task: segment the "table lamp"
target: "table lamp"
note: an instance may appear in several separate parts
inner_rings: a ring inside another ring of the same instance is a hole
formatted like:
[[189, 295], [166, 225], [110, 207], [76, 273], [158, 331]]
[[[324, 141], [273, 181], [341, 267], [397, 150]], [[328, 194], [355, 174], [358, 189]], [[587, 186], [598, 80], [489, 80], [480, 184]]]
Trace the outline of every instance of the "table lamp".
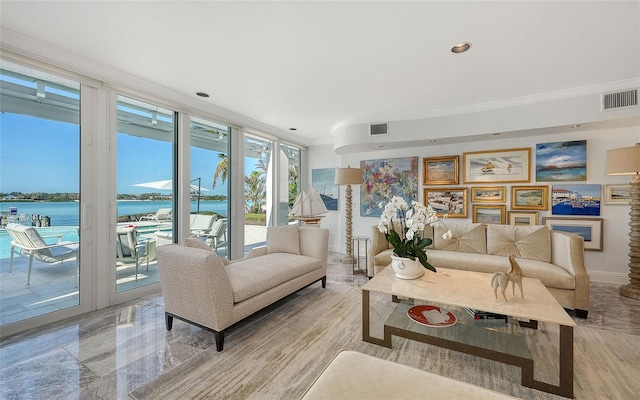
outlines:
[[362, 170], [358, 168], [352, 168], [349, 166], [346, 168], [336, 168], [335, 183], [337, 185], [346, 185], [346, 194], [345, 209], [346, 219], [345, 242], [346, 252], [345, 256], [342, 260], [342, 264], [349, 264], [353, 265], [354, 261], [353, 254], [352, 227], [352, 191], [351, 184], [362, 184]]
[[640, 299], [640, 143], [636, 143], [636, 146], [608, 150], [606, 160], [606, 175], [634, 175], [631, 181], [630, 220], [630, 231], [629, 235], [630, 239], [629, 243], [630, 251], [629, 255], [630, 259], [629, 267], [630, 271], [629, 275], [630, 283], [620, 287], [619, 293], [623, 296], [635, 299]]

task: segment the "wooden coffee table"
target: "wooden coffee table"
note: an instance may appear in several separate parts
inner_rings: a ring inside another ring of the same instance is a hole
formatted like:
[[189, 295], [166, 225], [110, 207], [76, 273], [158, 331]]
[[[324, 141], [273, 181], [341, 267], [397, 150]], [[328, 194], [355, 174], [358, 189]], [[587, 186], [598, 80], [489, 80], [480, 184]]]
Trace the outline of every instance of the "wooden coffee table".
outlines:
[[[413, 280], [398, 279], [391, 267], [384, 269], [362, 287], [362, 341], [392, 348], [392, 336], [403, 337], [520, 367], [522, 372], [522, 385], [573, 399], [573, 327], [577, 325], [538, 279], [523, 278], [524, 299], [519, 296], [519, 290], [514, 297], [510, 286], [507, 292], [508, 303], [500, 297], [496, 299], [490, 283], [492, 274], [440, 268], [436, 274], [428, 271], [421, 277]], [[538, 321], [559, 325], [559, 386], [534, 380], [534, 363], [519, 327], [537, 328]], [[443, 306], [448, 309], [469, 308], [510, 316], [508, 324], [503, 320], [475, 320], [463, 310], [454, 311], [458, 323], [449, 327], [430, 327], [419, 324], [409, 318], [406, 313], [411, 305], [398, 299], [406, 298]], [[383, 339], [370, 336], [370, 291], [391, 295], [398, 306], [385, 322]]]

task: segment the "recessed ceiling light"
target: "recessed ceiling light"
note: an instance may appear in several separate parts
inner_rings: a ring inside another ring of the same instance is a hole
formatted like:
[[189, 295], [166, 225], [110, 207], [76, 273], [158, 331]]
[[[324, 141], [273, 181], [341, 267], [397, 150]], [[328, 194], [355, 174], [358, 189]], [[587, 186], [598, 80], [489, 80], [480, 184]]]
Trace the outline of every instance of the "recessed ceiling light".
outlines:
[[501, 134], [498, 132], [496, 133], [491, 134], [494, 136], [498, 136]]
[[569, 127], [574, 128], [580, 127], [580, 124], [574, 124]]
[[376, 147], [380, 148], [384, 148], [384, 145], [379, 145]]
[[434, 143], [438, 140], [434, 139], [429, 140], [430, 143]]
[[298, 129], [296, 128], [292, 128], [294, 127], [288, 129], [291, 131], [295, 131]]
[[467, 42], [462, 42], [455, 45], [451, 48], [451, 52], [456, 53], [462, 53], [468, 51], [471, 46], [471, 44]]
[[196, 95], [200, 97], [206, 98], [210, 97], [209, 94], [208, 94], [204, 92], [197, 92]]

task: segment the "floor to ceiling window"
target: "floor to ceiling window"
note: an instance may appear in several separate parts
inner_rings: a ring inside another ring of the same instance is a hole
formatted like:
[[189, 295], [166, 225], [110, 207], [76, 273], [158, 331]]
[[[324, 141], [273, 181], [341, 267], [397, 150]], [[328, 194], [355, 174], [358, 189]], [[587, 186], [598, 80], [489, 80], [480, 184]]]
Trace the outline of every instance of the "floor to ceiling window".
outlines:
[[244, 223], [245, 241], [245, 254], [252, 248], [266, 244], [266, 227], [276, 225], [272, 219], [273, 213], [272, 195], [273, 183], [271, 169], [273, 168], [272, 155], [273, 141], [256, 136], [245, 134], [244, 145], [245, 160], [244, 167], [245, 171], [244, 182], [245, 219]]
[[229, 257], [230, 253], [229, 232], [229, 181], [229, 143], [230, 127], [204, 119], [192, 117], [190, 127], [191, 148], [190, 152], [191, 194], [190, 219], [190, 236], [198, 238], [206, 243], [220, 255]]
[[80, 153], [80, 83], [0, 59], [0, 213], [0, 325], [13, 323], [79, 305], [80, 241], [78, 230], [80, 223], [79, 209]]
[[174, 189], [173, 174], [174, 168], [175, 112], [156, 105], [123, 96], [117, 96], [117, 214], [116, 245], [116, 291], [120, 292], [159, 282], [156, 258], [156, 247], [173, 242], [172, 237], [174, 233]]
[[279, 202], [281, 210], [279, 214], [279, 225], [285, 225], [289, 223], [291, 219], [289, 213], [300, 190], [300, 186], [301, 152], [299, 148], [295, 146], [280, 144], [280, 156], [281, 154], [280, 164], [282, 165], [281, 172], [278, 176], [280, 181], [280, 191]]

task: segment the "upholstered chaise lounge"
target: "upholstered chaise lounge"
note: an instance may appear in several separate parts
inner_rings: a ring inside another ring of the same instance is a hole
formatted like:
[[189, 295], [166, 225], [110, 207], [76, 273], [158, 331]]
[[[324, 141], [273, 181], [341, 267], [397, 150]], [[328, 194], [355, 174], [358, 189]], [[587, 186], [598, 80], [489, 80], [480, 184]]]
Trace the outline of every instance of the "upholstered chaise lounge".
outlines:
[[184, 246], [174, 244], [157, 247], [157, 256], [160, 279], [164, 300], [167, 331], [172, 329], [173, 317], [214, 332], [217, 351], [222, 351], [225, 331], [232, 325], [282, 298], [318, 281], [322, 281], [322, 287], [326, 287], [326, 277], [329, 233], [328, 229], [300, 228], [296, 225], [280, 227], [272, 227], [267, 229], [267, 245], [252, 250], [245, 258], [232, 262], [217, 256], [211, 248], [199, 239], [187, 238]]
[[[551, 231], [544, 225], [528, 226], [465, 224], [455, 225], [447, 222], [448, 228], [441, 224], [425, 228], [425, 236], [434, 239], [427, 252], [429, 262], [436, 267], [491, 273], [508, 270], [510, 266], [507, 256], [514, 254], [525, 276], [538, 279], [544, 284], [560, 305], [567, 309], [575, 310], [577, 317], [586, 318], [590, 307], [590, 281], [584, 261], [584, 245], [582, 236], [564, 232]], [[372, 243], [368, 256], [368, 272], [370, 276], [389, 265], [393, 251], [383, 235], [376, 226], [372, 228]], [[449, 227], [452, 231], [453, 237], [449, 239], [443, 239], [442, 235]]]

